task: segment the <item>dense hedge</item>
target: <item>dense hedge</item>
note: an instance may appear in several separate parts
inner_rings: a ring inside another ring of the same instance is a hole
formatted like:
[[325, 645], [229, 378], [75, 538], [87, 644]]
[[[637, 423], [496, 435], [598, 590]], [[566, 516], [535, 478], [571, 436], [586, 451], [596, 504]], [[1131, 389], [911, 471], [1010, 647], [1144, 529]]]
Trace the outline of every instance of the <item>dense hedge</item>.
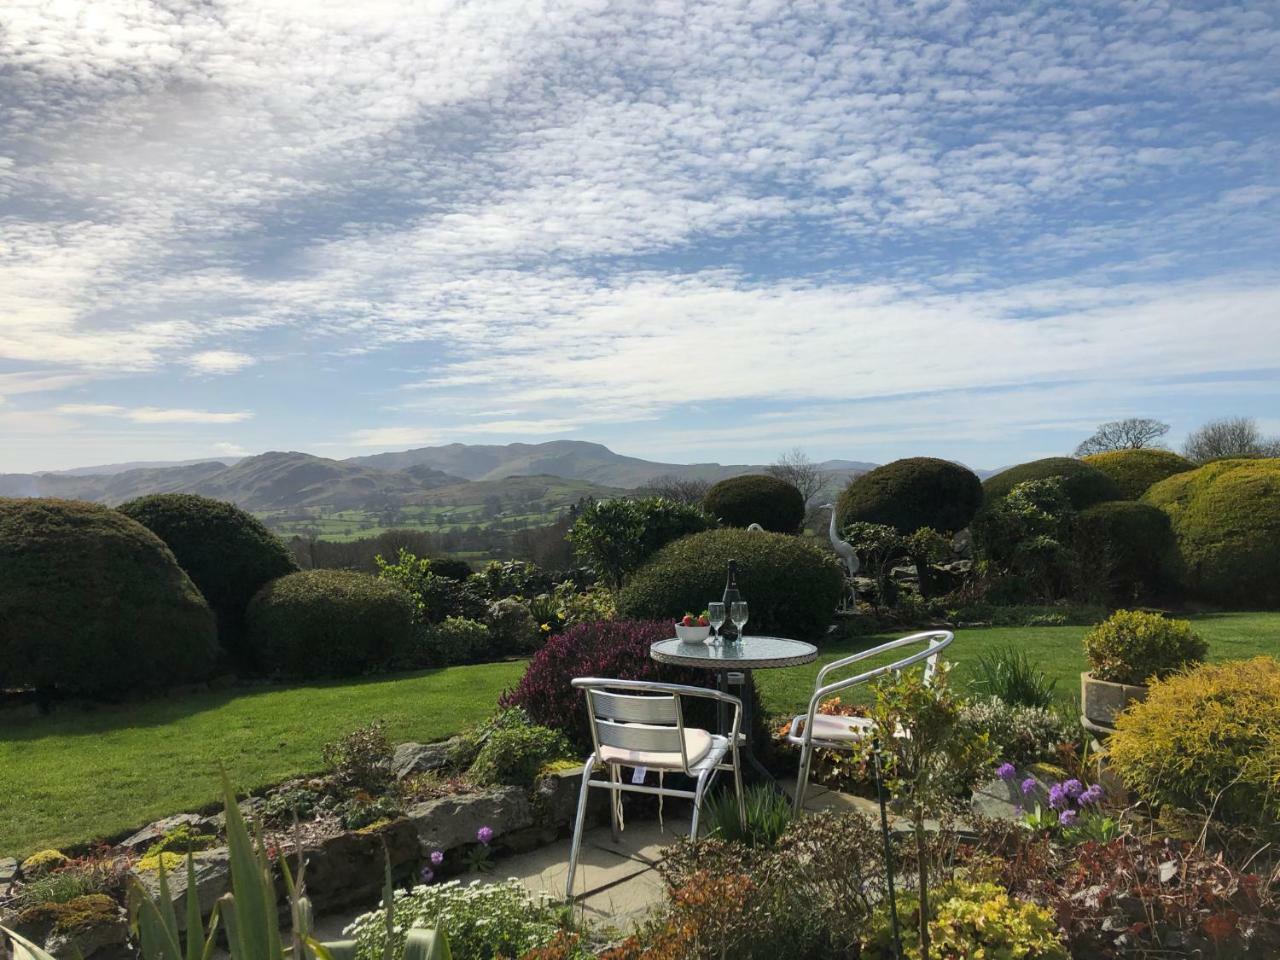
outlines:
[[967, 468], [946, 460], [924, 457], [897, 460], [856, 477], [840, 496], [837, 508], [841, 527], [859, 521], [891, 526], [906, 536], [923, 527], [929, 527], [941, 533], [955, 533], [967, 527], [982, 504], [983, 488], [980, 479]]
[[715, 519], [699, 507], [660, 497], [645, 498], [618, 498], [591, 503], [581, 510], [566, 538], [574, 549], [577, 560], [612, 588], [616, 589], [657, 550], [680, 537], [716, 527]]
[[1273, 608], [1280, 605], [1280, 458], [1218, 461], [1168, 478], [1154, 485], [1144, 496], [1142, 501], [1163, 510], [1169, 517], [1177, 540], [1188, 591], [1222, 604]]
[[1084, 457], [1083, 462], [1107, 474], [1116, 484], [1126, 499], [1137, 500], [1154, 484], [1173, 475], [1195, 469], [1196, 465], [1182, 456], [1167, 450], [1153, 449], [1131, 449], [1105, 452]]
[[407, 592], [394, 584], [365, 574], [336, 570], [309, 570], [290, 574], [266, 584], [250, 603], [247, 616], [248, 638], [267, 671], [278, 675], [296, 677], [342, 677], [365, 673], [383, 666], [414, 648], [413, 604]]
[[169, 546], [178, 562], [195, 583], [215, 613], [223, 646], [239, 668], [254, 668], [257, 659], [244, 643], [244, 618], [250, 600], [265, 583], [299, 569], [289, 549], [256, 518], [232, 504], [193, 494], [155, 494], [129, 501], [116, 509], [147, 527]]
[[703, 507], [711, 516], [731, 527], [746, 527], [756, 522], [767, 531], [790, 534], [797, 533], [803, 521], [805, 512], [805, 498], [795, 486], [781, 479], [766, 474], [753, 474], [729, 478], [718, 482], [709, 489], [703, 501]]
[[1215, 818], [1231, 823], [1275, 825], [1280, 815], [1280, 794], [1275, 785], [1280, 763], [1280, 663], [1268, 656], [1250, 660], [1204, 665], [1153, 684], [1145, 701], [1133, 705], [1117, 718], [1117, 729], [1108, 742], [1109, 765], [1140, 798], [1156, 805], [1170, 805], [1203, 814], [1211, 810]]
[[46, 499], [0, 499], [0, 688], [26, 687], [108, 699], [206, 678], [214, 667], [217, 649], [215, 620], [207, 604], [164, 543], [139, 523], [107, 507], [83, 502]]
[[1076, 517], [1073, 541], [1083, 561], [1098, 570], [1106, 569], [1109, 573], [1107, 601], [1116, 605], [1166, 597], [1176, 590], [1179, 579], [1179, 560], [1177, 544], [1169, 518], [1161, 511], [1147, 504], [1125, 500], [1100, 503], [1081, 511]]
[[983, 484], [986, 499], [989, 503], [1007, 496], [1014, 486], [1024, 481], [1058, 477], [1062, 478], [1064, 491], [1074, 508], [1079, 510], [1100, 502], [1123, 499], [1122, 491], [1115, 481], [1101, 470], [1080, 460], [1061, 457], [1038, 460], [1012, 467], [987, 479]]
[[814, 640], [822, 636], [843, 593], [843, 578], [833, 559], [801, 539], [780, 534], [721, 529], [690, 535], [665, 547], [634, 575], [620, 595], [619, 610], [622, 615], [639, 619], [673, 620], [688, 611], [700, 611], [723, 594], [728, 560], [738, 560], [740, 592], [751, 608], [748, 634], [770, 634]]

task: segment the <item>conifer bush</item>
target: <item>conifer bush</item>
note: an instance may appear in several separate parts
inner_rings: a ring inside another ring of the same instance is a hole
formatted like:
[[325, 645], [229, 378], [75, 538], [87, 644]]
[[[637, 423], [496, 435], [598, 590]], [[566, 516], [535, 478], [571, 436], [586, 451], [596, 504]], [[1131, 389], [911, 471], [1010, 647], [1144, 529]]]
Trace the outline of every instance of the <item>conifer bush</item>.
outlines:
[[1027, 481], [1061, 477], [1063, 489], [1073, 508], [1079, 510], [1104, 501], [1123, 499], [1123, 493], [1117, 483], [1103, 471], [1083, 461], [1065, 457], [1056, 457], [1037, 460], [1009, 468], [982, 482], [987, 504], [991, 505], [1008, 495], [1014, 487]]
[[1171, 451], [1149, 448], [1110, 451], [1083, 457], [1083, 462], [1103, 472], [1114, 481], [1126, 499], [1137, 500], [1154, 484], [1173, 475], [1195, 469], [1196, 464]]
[[855, 478], [840, 496], [837, 508], [841, 528], [856, 521], [891, 526], [905, 537], [922, 528], [929, 528], [940, 533], [956, 533], [969, 525], [984, 500], [982, 483], [974, 473], [961, 465], [937, 458], [917, 457], [898, 460], [874, 469]]
[[703, 507], [710, 516], [731, 527], [747, 527], [754, 523], [771, 532], [790, 534], [798, 532], [805, 515], [805, 502], [802, 494], [795, 486], [782, 479], [765, 474], [753, 474], [729, 478], [718, 482], [709, 489], [703, 501]]

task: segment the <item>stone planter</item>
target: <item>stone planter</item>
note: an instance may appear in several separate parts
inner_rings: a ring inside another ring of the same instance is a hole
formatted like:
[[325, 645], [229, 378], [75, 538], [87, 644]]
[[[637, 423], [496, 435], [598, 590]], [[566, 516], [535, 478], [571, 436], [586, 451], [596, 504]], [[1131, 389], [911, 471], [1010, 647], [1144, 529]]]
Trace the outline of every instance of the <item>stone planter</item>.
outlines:
[[1114, 730], [1116, 716], [1124, 710], [1130, 703], [1145, 700], [1149, 688], [1144, 685], [1131, 685], [1099, 680], [1087, 672], [1081, 674], [1081, 698], [1082, 724], [1092, 732], [1108, 735]]

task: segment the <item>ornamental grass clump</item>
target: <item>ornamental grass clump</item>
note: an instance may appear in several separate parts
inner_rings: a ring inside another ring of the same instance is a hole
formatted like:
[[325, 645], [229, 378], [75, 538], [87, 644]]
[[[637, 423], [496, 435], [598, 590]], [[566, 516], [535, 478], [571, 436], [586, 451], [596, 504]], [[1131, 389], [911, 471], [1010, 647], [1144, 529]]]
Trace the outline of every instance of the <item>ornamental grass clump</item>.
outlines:
[[1120, 610], [1089, 632], [1084, 639], [1085, 651], [1093, 678], [1114, 683], [1141, 685], [1152, 679], [1161, 679], [1204, 660], [1208, 645], [1192, 629], [1189, 621], [1168, 619], [1159, 614], [1140, 611]]
[[1280, 662], [1268, 656], [1249, 660], [1201, 666], [1152, 684], [1145, 702], [1134, 704], [1119, 717], [1108, 747], [1111, 766], [1140, 798], [1158, 806], [1168, 805], [1209, 815], [1226, 823], [1274, 825], [1280, 817]]

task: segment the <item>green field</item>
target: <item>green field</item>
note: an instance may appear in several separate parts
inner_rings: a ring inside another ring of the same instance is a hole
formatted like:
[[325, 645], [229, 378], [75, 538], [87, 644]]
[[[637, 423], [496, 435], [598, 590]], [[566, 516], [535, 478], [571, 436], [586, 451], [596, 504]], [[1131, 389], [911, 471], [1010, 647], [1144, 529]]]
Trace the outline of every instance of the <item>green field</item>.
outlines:
[[[366, 680], [283, 687], [240, 688], [89, 710], [66, 708], [48, 717], [0, 718], [0, 855], [17, 855], [48, 846], [70, 845], [117, 834], [173, 812], [202, 807], [216, 801], [218, 768], [224, 764], [239, 789], [252, 789], [318, 769], [322, 743], [374, 719], [386, 720], [392, 740], [438, 740], [489, 714], [502, 690], [516, 682], [523, 670], [523, 662], [504, 662]], [[1025, 650], [1046, 673], [1056, 678], [1061, 696], [1076, 698], [1083, 661], [1080, 643], [1085, 627], [980, 628], [960, 631], [950, 653], [962, 684], [975, 657], [1011, 643]], [[1280, 653], [1280, 613], [1232, 613], [1195, 617], [1195, 626], [1208, 640], [1212, 660]], [[756, 674], [766, 709], [779, 714], [795, 713], [806, 704], [818, 664]], [[849, 640], [823, 650], [824, 663], [888, 638]]]

